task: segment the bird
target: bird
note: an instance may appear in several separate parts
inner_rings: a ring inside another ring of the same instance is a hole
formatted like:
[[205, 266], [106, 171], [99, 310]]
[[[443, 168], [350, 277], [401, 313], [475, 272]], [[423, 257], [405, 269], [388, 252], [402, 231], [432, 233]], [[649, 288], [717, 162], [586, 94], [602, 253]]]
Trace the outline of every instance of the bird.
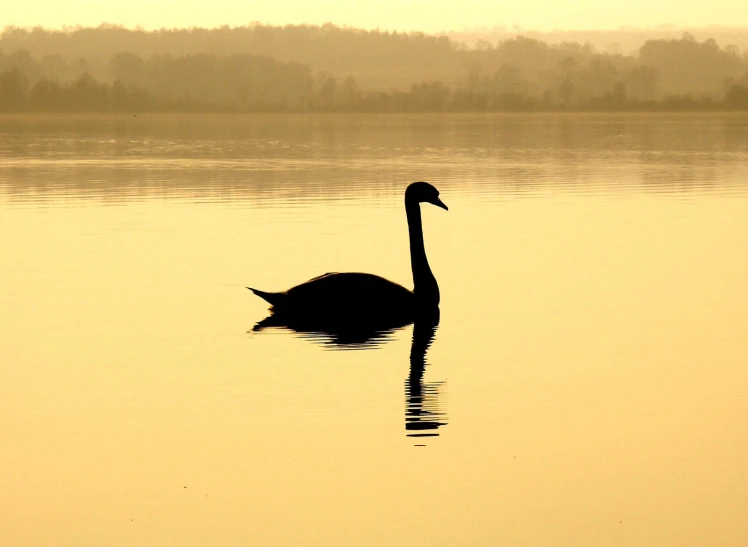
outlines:
[[429, 265], [425, 250], [420, 207], [420, 203], [428, 203], [448, 211], [447, 205], [439, 198], [439, 191], [431, 184], [421, 181], [409, 184], [405, 192], [405, 206], [409, 235], [413, 290], [374, 274], [355, 272], [330, 272], [317, 277], [282, 292], [267, 292], [251, 287], [247, 288], [270, 304], [271, 315], [256, 325], [253, 330], [258, 331], [268, 327], [286, 327], [299, 332], [322, 332], [335, 336], [340, 340], [352, 339], [354, 343], [363, 343], [379, 334], [414, 322], [418, 316], [432, 314], [437, 311], [440, 301], [439, 287]]

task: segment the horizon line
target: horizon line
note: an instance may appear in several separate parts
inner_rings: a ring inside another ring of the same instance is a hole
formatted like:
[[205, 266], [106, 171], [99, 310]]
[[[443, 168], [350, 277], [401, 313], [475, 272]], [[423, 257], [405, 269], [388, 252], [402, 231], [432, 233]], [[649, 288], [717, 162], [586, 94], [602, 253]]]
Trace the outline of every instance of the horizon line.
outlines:
[[506, 24], [489, 26], [474, 26], [457, 29], [432, 31], [428, 30], [387, 28], [379, 26], [373, 27], [364, 27], [346, 24], [341, 24], [330, 21], [322, 23], [276, 23], [253, 21], [237, 25], [228, 24], [208, 26], [154, 26], [132, 25], [104, 21], [95, 25], [81, 24], [54, 26], [5, 24], [0, 31], [0, 36], [11, 30], [33, 31], [39, 29], [47, 31], [70, 33], [85, 29], [118, 28], [129, 31], [144, 32], [187, 30], [217, 30], [225, 28], [236, 29], [259, 27], [314, 27], [321, 28], [330, 26], [338, 29], [399, 34], [421, 34], [437, 36], [448, 36], [452, 34], [485, 34], [500, 33], [515, 34], [528, 33], [541, 34], [564, 33], [605, 33], [628, 32], [724, 31], [748, 31], [748, 26], [733, 26], [720, 24], [700, 25], [679, 25], [671, 23], [663, 23], [652, 26], [637, 27], [624, 25], [614, 28], [554, 28], [545, 30], [541, 29], [525, 28], [517, 24]]

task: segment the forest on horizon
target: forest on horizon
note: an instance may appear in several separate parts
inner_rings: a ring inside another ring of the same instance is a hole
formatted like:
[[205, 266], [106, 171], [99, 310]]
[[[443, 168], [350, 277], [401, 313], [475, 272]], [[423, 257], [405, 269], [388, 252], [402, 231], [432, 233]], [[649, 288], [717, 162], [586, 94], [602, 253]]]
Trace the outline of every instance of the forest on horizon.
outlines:
[[561, 111], [748, 110], [748, 50], [709, 38], [701, 41], [686, 32], [677, 38], [647, 39], [637, 50], [627, 53], [600, 51], [589, 43], [566, 41], [551, 43], [520, 35], [491, 42], [481, 38], [472, 46], [443, 35], [363, 30], [326, 25], [300, 25], [274, 26], [256, 24], [239, 27], [145, 30], [109, 25], [61, 30], [6, 28], [0, 35], [0, 112], [267, 112], [297, 111], [402, 112], [435, 111]]

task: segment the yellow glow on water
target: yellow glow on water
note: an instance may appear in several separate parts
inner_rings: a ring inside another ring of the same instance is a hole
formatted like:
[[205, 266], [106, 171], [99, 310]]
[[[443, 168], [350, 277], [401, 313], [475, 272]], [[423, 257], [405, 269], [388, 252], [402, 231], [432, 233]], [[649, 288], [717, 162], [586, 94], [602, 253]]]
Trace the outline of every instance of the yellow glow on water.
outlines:
[[[41, 211], [9, 210], [6, 223], [17, 228], [5, 250], [17, 266], [3, 270], [4, 438], [3, 468], [16, 470], [5, 478], [11, 538], [51, 544], [63, 521], [66, 541], [81, 544], [95, 537], [168, 540], [197, 545], [225, 529], [238, 542], [263, 529], [268, 542], [291, 545], [310, 535], [334, 544], [350, 541], [358, 528], [385, 520], [371, 544], [421, 537], [409, 523], [440, 515], [430, 530], [444, 539], [480, 543], [494, 537], [537, 543], [544, 537], [577, 537], [581, 525], [594, 545], [617, 525], [622, 545], [638, 537], [661, 537], [664, 544], [695, 545], [716, 535], [729, 542], [744, 499], [744, 408], [731, 402], [744, 389], [746, 265], [733, 251], [747, 230], [744, 201], [702, 200], [698, 205], [647, 198], [609, 204], [597, 199], [512, 201], [489, 205], [453, 194], [448, 215], [426, 215], [427, 244], [444, 293], [442, 324], [429, 356], [431, 377], [444, 380], [450, 423], [428, 457], [402, 455], [402, 382], [407, 374], [408, 332], [376, 352], [320, 353], [316, 345], [282, 335], [253, 337], [244, 333], [266, 308], [241, 288], [246, 279], [268, 288], [282, 287], [317, 271], [323, 263], [382, 273], [407, 283], [407, 261], [399, 207], [375, 215], [379, 223], [324, 237], [324, 233], [369, 211], [362, 205], [323, 221], [316, 206], [302, 212], [315, 233], [252, 234], [251, 210], [152, 203], [107, 209], [96, 207]], [[372, 244], [364, 255], [354, 250], [361, 241], [391, 241], [392, 253]], [[483, 225], [490, 248], [482, 248], [470, 225]], [[705, 498], [719, 500], [723, 511], [712, 512]], [[544, 532], [528, 525], [546, 514]], [[457, 492], [473, 502], [453, 504]], [[636, 217], [636, 230], [620, 230]], [[83, 513], [92, 525], [74, 524]], [[334, 249], [349, 249], [343, 258]]]
[[[725, 143], [712, 188], [664, 191], [680, 175], [672, 167], [656, 192], [633, 186], [545, 186], [514, 192], [488, 177], [465, 180], [451, 175], [479, 168], [465, 164], [448, 171], [411, 158], [440, 189], [450, 212], [424, 206], [425, 244], [442, 293], [441, 323], [428, 354], [424, 382], [439, 386], [434, 401], [446, 419], [435, 438], [407, 437], [405, 391], [411, 330], [405, 327], [377, 350], [331, 351], [287, 333], [247, 333], [266, 314], [266, 305], [243, 287], [282, 289], [328, 270], [365, 270], [410, 285], [402, 195], [395, 181], [381, 174], [403, 160], [371, 161], [371, 170], [354, 173], [361, 186], [341, 192], [323, 165], [306, 169], [316, 188], [335, 187], [334, 197], [296, 199], [293, 173], [273, 199], [248, 193], [227, 199], [189, 187], [187, 170], [170, 173], [182, 190], [141, 199], [134, 192], [106, 201], [76, 171], [56, 170], [56, 185], [77, 190], [77, 195], [18, 198], [18, 169], [1, 171], [0, 348], [1, 517], [4, 541], [11, 545], [257, 544], [278, 545], [549, 545], [741, 545], [745, 543], [748, 431], [746, 362], [748, 321], [747, 203], [745, 190], [723, 182], [742, 173], [741, 155]], [[599, 180], [605, 173], [590, 148], [576, 151]], [[618, 168], [634, 181], [641, 166], [623, 152]], [[104, 152], [96, 179], [109, 177], [110, 167]], [[499, 170], [510, 153], [504, 150], [490, 161]]]

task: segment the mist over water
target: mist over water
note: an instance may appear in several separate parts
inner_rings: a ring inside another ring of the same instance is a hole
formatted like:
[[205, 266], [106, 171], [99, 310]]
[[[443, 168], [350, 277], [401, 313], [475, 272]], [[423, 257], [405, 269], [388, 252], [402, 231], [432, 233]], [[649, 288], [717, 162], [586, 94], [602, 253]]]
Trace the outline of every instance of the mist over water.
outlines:
[[[744, 545], [746, 541], [747, 442], [748, 272], [748, 116], [734, 114], [268, 115], [236, 115], [0, 116], [0, 427], [5, 443], [0, 455], [2, 536], [9, 545], [176, 545], [500, 545]], [[436, 185], [449, 211], [423, 206], [423, 229], [428, 260], [441, 290], [440, 317], [386, 332], [372, 344], [338, 345], [328, 337], [285, 329], [251, 330], [267, 313], [267, 304], [244, 287], [281, 291], [327, 271], [368, 271], [412, 288], [403, 192], [416, 179]]]

